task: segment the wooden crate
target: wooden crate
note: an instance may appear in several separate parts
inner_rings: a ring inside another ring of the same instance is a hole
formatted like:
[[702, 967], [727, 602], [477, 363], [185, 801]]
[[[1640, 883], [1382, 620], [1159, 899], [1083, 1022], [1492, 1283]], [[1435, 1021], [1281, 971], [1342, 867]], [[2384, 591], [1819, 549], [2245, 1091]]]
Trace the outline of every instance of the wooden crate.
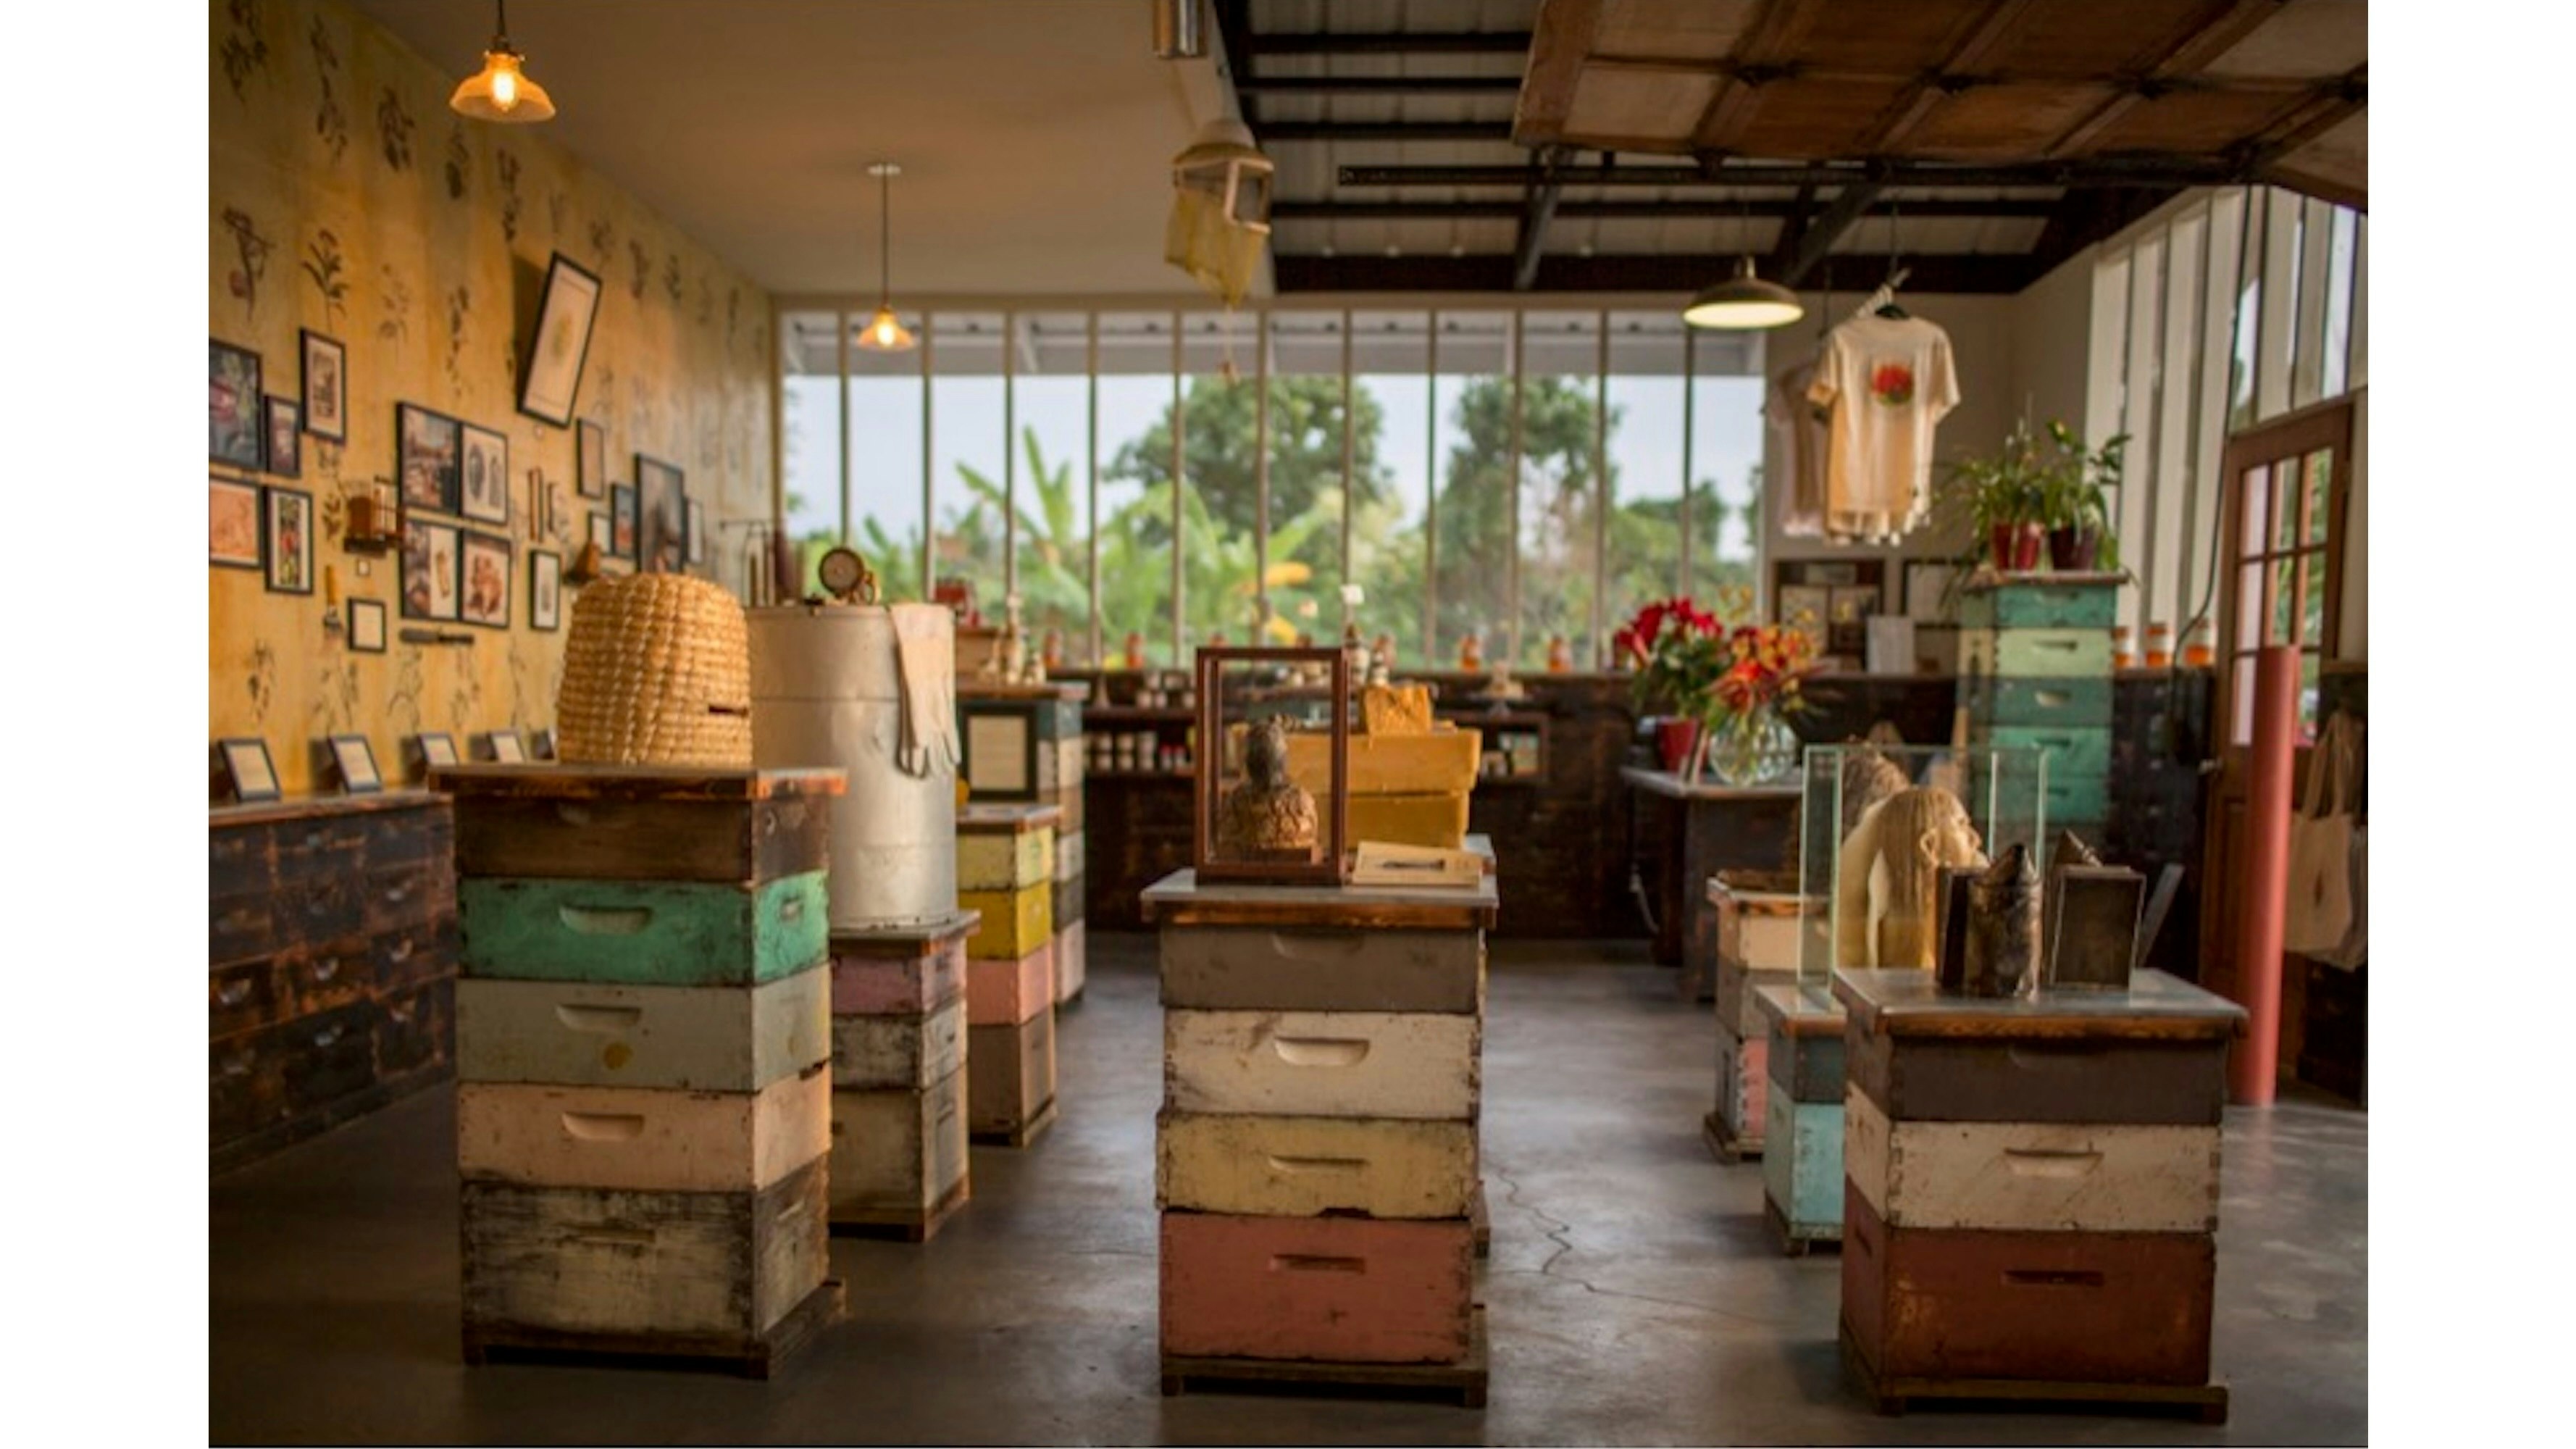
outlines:
[[1468, 1218], [1478, 1184], [1476, 1126], [1471, 1122], [1195, 1114], [1165, 1108], [1157, 1116], [1157, 1206], [1163, 1209], [1260, 1216], [1314, 1216], [1340, 1212], [1401, 1219]]
[[583, 982], [470, 979], [457, 983], [457, 1070], [460, 1081], [669, 1088], [694, 1091], [753, 1092], [803, 1072], [830, 1055], [829, 973], [811, 969], [752, 988], [632, 986]]
[[1755, 999], [1764, 1019], [1767, 1073], [1771, 1096], [1842, 1109], [1846, 1085], [1845, 1013], [1839, 1007], [1796, 988], [1764, 988]]
[[1013, 1026], [1051, 1008], [1055, 1000], [1054, 947], [1053, 939], [1041, 939], [1033, 950], [1014, 960], [994, 960], [969, 956], [967, 964], [966, 1016], [971, 1026]]
[[834, 1090], [831, 1097], [830, 1211], [833, 1222], [864, 1226], [912, 1223], [927, 1226], [932, 1214], [970, 1185], [967, 1076], [961, 1068], [922, 1088]]
[[782, 1080], [757, 1093], [701, 1092], [649, 1088], [467, 1083], [457, 1087], [458, 1170], [463, 1179], [546, 1186], [709, 1192], [759, 1190], [829, 1150], [829, 1069], [820, 1063], [799, 1076]]
[[528, 878], [464, 879], [458, 887], [462, 971], [469, 976], [687, 986], [749, 986], [813, 967], [826, 958], [828, 906], [824, 871], [777, 879], [754, 888], [712, 883]]
[[1013, 892], [959, 892], [960, 909], [978, 912], [982, 920], [966, 945], [969, 958], [1017, 960], [1035, 950], [1055, 934], [1051, 916], [1051, 885], [1042, 882]]
[[1208, 1011], [1177, 1009], [1164, 1012], [1165, 1104], [1181, 1112], [1265, 1114], [1279, 1116], [1474, 1120], [1479, 1105], [1481, 1021], [1477, 1016], [1432, 1013]]
[[964, 994], [968, 943], [979, 918], [962, 912], [948, 922], [925, 930], [857, 935], [837, 933], [830, 938], [831, 1009], [834, 1014], [923, 1015]]
[[969, 1091], [968, 1127], [972, 1137], [1002, 1139], [1015, 1146], [1024, 1145], [1051, 1117], [1056, 1091], [1055, 1016], [1051, 1006], [1014, 1025], [968, 1026], [967, 1070]]
[[895, 1089], [921, 1091], [959, 1071], [965, 1059], [966, 1002], [954, 998], [946, 1005], [923, 1016], [845, 1015], [829, 1018], [833, 1091]]
[[1166, 1008], [1477, 1013], [1482, 1007], [1485, 954], [1479, 933], [1454, 930], [1278, 930], [1257, 926], [1166, 925], [1159, 933], [1161, 1000]]
[[1846, 1098], [1845, 1167], [1851, 1186], [1890, 1227], [2003, 1231], [2212, 1232], [2217, 1224], [2221, 1130], [2215, 1126], [2000, 1122], [1891, 1121], [1876, 1103], [1855, 1087]]
[[1164, 1354], [1389, 1363], [1455, 1363], [1468, 1353], [1473, 1281], [1472, 1231], [1467, 1220], [1379, 1221], [1356, 1218], [1267, 1217], [1165, 1212], [1160, 1223], [1160, 1342]]
[[1762, 986], [1795, 984], [1805, 940], [1823, 941], [1826, 925], [1823, 911], [1806, 909], [1808, 901], [1797, 893], [1795, 875], [1789, 872], [1721, 871], [1710, 877], [1705, 894], [1714, 911], [1713, 980], [1717, 1019], [1747, 1041], [1762, 1036], [1761, 1019], [1751, 999], [1752, 990]]

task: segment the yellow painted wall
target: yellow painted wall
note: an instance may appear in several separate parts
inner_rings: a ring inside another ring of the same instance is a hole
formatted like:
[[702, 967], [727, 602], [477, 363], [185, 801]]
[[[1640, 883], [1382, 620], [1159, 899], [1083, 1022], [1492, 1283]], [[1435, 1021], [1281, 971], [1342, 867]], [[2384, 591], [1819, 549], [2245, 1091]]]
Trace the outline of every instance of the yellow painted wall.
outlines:
[[[387, 604], [388, 652], [357, 655], [324, 629], [324, 597], [267, 592], [263, 574], [210, 566], [210, 736], [265, 737], [288, 792], [335, 787], [315, 743], [334, 732], [365, 732], [388, 779], [401, 777], [404, 743], [419, 730], [451, 730], [460, 744], [494, 727], [549, 728], [566, 635], [529, 626], [527, 549], [577, 553], [594, 501], [575, 494], [575, 434], [517, 413], [516, 358], [531, 328], [550, 255], [559, 250], [602, 277], [603, 291], [575, 410], [606, 428], [610, 482], [632, 483], [637, 452], [680, 466], [710, 525], [703, 574], [734, 582], [743, 536], [724, 522], [770, 515], [768, 296], [745, 277], [549, 140], [546, 128], [468, 122], [446, 109], [447, 94], [478, 56], [424, 58], [337, 0], [210, 0], [209, 334], [260, 354], [265, 392], [300, 395], [299, 327], [331, 335], [347, 347], [348, 439], [340, 446], [306, 435], [302, 477], [266, 481], [311, 491], [320, 523], [314, 563], [336, 573], [340, 594]], [[400, 618], [398, 553], [369, 558], [342, 546], [342, 490], [395, 474], [395, 403], [412, 402], [507, 435], [511, 478], [511, 626], [507, 631]], [[530, 468], [562, 483], [567, 514], [544, 542], [530, 537]], [[471, 646], [403, 643], [406, 625], [474, 636]]]

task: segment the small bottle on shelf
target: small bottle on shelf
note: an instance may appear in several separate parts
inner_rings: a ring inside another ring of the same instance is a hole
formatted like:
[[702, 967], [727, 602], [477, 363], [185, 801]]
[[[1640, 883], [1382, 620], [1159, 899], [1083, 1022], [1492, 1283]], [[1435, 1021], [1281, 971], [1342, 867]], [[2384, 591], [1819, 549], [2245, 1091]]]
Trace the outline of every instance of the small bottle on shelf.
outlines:
[[2209, 622], [2205, 619], [2193, 625], [2186, 637], [2182, 659], [2183, 666], [2190, 668], [2210, 668], [2214, 663]]
[[2112, 630], [2113, 669], [2117, 670], [2131, 668], [2135, 661], [2129, 645], [2129, 628], [2124, 625], [2117, 625]]
[[2165, 669], [2171, 666], [2170, 634], [2169, 625], [2160, 622], [2147, 625], [2145, 636], [2144, 665], [2150, 669]]

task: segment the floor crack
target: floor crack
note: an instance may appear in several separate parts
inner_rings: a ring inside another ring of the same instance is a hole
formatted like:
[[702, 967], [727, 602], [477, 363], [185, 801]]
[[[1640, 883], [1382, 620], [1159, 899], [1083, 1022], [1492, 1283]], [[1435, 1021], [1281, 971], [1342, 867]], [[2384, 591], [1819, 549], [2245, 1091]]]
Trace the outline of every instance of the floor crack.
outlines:
[[1507, 1204], [1527, 1212], [1541, 1223], [1543, 1234], [1557, 1247], [1537, 1269], [1492, 1269], [1503, 1274], [1530, 1274], [1576, 1285], [1595, 1295], [1661, 1304], [1768, 1326], [1786, 1326], [1787, 1319], [1751, 1314], [1710, 1304], [1607, 1288], [1577, 1274], [1554, 1272], [1556, 1263], [1574, 1249], [1568, 1237], [1573, 1225], [1521, 1199], [1520, 1185], [1507, 1171], [1489, 1161], [1487, 1167], [1505, 1184]]

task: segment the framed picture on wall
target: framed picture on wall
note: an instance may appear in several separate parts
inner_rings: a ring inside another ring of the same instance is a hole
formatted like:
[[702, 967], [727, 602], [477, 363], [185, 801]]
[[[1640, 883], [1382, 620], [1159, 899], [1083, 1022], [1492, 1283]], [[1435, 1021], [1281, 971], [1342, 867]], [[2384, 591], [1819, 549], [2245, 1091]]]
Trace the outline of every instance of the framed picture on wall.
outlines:
[[1879, 591], [1875, 585], [1833, 586], [1830, 593], [1828, 617], [1831, 623], [1838, 625], [1859, 624], [1878, 610]]
[[366, 736], [362, 734], [337, 734], [329, 737], [329, 745], [345, 793], [356, 794], [382, 792], [383, 783]]
[[612, 542], [608, 552], [613, 556], [635, 561], [637, 556], [636, 489], [629, 485], [614, 484], [610, 486]]
[[576, 426], [577, 468], [576, 490], [584, 497], [598, 498], [606, 495], [607, 448], [604, 429], [597, 422], [582, 420]]
[[519, 411], [559, 427], [572, 427], [576, 395], [587, 352], [601, 290], [600, 278], [558, 252], [552, 255], [533, 333], [521, 371]]
[[250, 470], [258, 470], [264, 461], [260, 411], [261, 387], [261, 360], [258, 353], [210, 338], [210, 382], [209, 415], [211, 460]]
[[283, 796], [265, 741], [254, 737], [232, 737], [219, 740], [219, 751], [236, 800], [243, 802], [275, 801]]
[[526, 763], [527, 757], [524, 742], [516, 729], [490, 731], [486, 737], [487, 756], [493, 763]]
[[560, 627], [561, 555], [550, 551], [532, 550], [529, 554], [531, 588], [530, 617], [532, 628], [541, 631], [555, 631]]
[[433, 620], [453, 620], [458, 617], [459, 561], [459, 529], [454, 525], [413, 518], [404, 519], [401, 577], [401, 612], [403, 617]]
[[385, 605], [379, 600], [352, 598], [348, 603], [348, 637], [352, 652], [382, 654], [387, 650], [387, 623]]
[[699, 500], [692, 499], [687, 502], [687, 546], [686, 561], [693, 565], [705, 562], [707, 554], [706, 523], [703, 505]]
[[1904, 563], [1903, 602], [1905, 615], [1920, 622], [1940, 622], [1946, 617], [1945, 606], [1955, 572], [1954, 564], [1946, 561], [1909, 560]]
[[614, 556], [614, 531], [610, 513], [593, 509], [588, 515], [587, 542], [597, 545], [603, 554]]
[[470, 424], [461, 424], [462, 459], [459, 511], [477, 521], [506, 525], [510, 516], [510, 494], [508, 474], [508, 440], [502, 434]]
[[210, 475], [210, 563], [218, 566], [255, 569], [262, 567], [263, 513], [259, 486], [219, 475]]
[[404, 506], [454, 513], [458, 506], [462, 444], [461, 424], [455, 419], [409, 403], [397, 403], [397, 469]]
[[263, 400], [264, 449], [266, 461], [265, 472], [288, 477], [301, 477], [300, 430], [300, 408], [293, 399], [267, 395]]
[[302, 426], [307, 433], [334, 442], [345, 442], [346, 352], [341, 342], [309, 329], [301, 330]]
[[414, 748], [423, 769], [455, 766], [461, 762], [452, 734], [444, 731], [420, 733], [414, 737]]
[[266, 587], [271, 592], [307, 594], [313, 593], [314, 549], [314, 524], [312, 494], [302, 490], [273, 486], [265, 489], [265, 517]]
[[460, 616], [465, 623], [497, 628], [508, 628], [511, 618], [512, 545], [506, 537], [468, 531], [461, 534], [462, 591]]
[[682, 469], [639, 453], [635, 457], [636, 490], [639, 511], [636, 558], [645, 569], [676, 570], [684, 566], [687, 558], [687, 502]]

